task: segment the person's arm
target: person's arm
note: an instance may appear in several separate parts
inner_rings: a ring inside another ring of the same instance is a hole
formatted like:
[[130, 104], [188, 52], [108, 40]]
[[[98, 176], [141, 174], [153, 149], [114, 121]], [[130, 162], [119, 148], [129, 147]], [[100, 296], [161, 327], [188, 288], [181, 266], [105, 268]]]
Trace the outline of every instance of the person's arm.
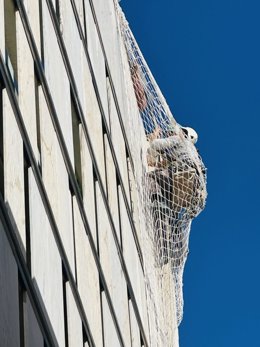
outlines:
[[140, 111], [142, 111], [146, 108], [147, 104], [147, 99], [146, 97], [144, 88], [143, 83], [141, 79], [139, 69], [137, 64], [134, 64], [131, 69], [131, 75], [133, 83], [135, 94], [137, 100], [137, 104]]
[[160, 152], [168, 148], [175, 147], [173, 146], [178, 146], [180, 142], [180, 140], [178, 136], [171, 136], [171, 137], [160, 139], [156, 139], [151, 142], [150, 146], [152, 151], [155, 151]]

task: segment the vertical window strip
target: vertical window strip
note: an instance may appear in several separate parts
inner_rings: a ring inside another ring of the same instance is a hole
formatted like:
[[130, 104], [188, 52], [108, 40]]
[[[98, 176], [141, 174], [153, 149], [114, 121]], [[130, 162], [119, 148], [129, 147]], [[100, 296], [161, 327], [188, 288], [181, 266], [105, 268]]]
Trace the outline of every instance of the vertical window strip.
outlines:
[[6, 59], [6, 65], [11, 79], [13, 83], [13, 86], [16, 92], [18, 92], [18, 85], [17, 80], [18, 76], [17, 69], [17, 53], [16, 30], [16, 8], [14, 2], [10, 0], [4, 0], [4, 7], [5, 29], [5, 39], [6, 53], [5, 51]]
[[73, 99], [71, 97], [71, 112], [72, 120], [73, 138], [74, 158], [74, 164], [76, 180], [77, 180], [80, 190], [82, 197], [82, 173], [81, 158], [81, 154], [80, 133], [80, 127], [79, 127], [81, 123], [79, 118], [76, 112], [76, 110]]

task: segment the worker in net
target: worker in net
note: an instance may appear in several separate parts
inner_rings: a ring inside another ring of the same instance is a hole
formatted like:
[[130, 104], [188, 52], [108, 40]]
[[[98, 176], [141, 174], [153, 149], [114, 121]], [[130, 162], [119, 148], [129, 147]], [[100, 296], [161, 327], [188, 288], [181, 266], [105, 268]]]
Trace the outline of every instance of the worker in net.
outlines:
[[154, 217], [154, 225], [156, 232], [156, 240], [160, 258], [162, 263], [166, 263], [169, 259], [173, 259], [173, 266], [178, 267], [186, 256], [188, 251], [188, 246], [185, 242], [185, 230], [189, 229], [190, 222], [200, 211], [204, 202], [203, 195], [204, 183], [204, 175], [201, 161], [194, 145], [198, 138], [196, 132], [191, 128], [175, 126], [168, 128], [167, 132], [156, 129], [154, 136], [150, 136], [150, 145], [147, 151], [147, 158], [149, 170], [148, 176], [150, 187], [150, 200], [152, 204], [152, 213]]

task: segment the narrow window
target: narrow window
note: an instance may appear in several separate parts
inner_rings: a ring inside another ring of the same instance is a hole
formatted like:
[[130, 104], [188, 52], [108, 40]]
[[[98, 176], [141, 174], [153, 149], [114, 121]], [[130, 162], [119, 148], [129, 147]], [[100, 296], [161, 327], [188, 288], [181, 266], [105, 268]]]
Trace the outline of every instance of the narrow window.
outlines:
[[26, 151], [24, 146], [24, 192], [25, 212], [25, 218], [26, 238], [26, 259], [28, 268], [31, 274], [31, 245], [30, 232], [30, 228], [29, 199], [29, 170], [30, 166]]
[[36, 114], [36, 118], [37, 136], [37, 142], [38, 154], [37, 163], [40, 170], [40, 172], [42, 172], [41, 163], [41, 135], [40, 122], [40, 118], [39, 99], [39, 89], [40, 83], [37, 77], [36, 72], [35, 74], [35, 96]]
[[[98, 214], [98, 209], [97, 192], [99, 188], [98, 180], [96, 174], [95, 170], [93, 170], [93, 175], [94, 193], [95, 208], [95, 212], [96, 232], [96, 236], [95, 234], [97, 245], [97, 251], [98, 255], [100, 255], [99, 248], [99, 235]], [[101, 285], [101, 280], [99, 277], [100, 287], [101, 288], [100, 290], [102, 293], [103, 287], [102, 283]]]
[[106, 195], [108, 199], [108, 185], [107, 168], [107, 154], [106, 156], [107, 151], [106, 147], [108, 147], [108, 149], [110, 149], [108, 141], [107, 134], [105, 130], [104, 123], [102, 119], [103, 138], [103, 148], [104, 158], [104, 162], [105, 168], [104, 166], [105, 172], [105, 183]]
[[85, 4], [85, 0], [81, 0], [83, 1], [83, 6], [84, 22], [84, 35], [86, 44], [87, 46], [87, 33], [86, 18], [86, 11], [85, 7], [86, 8]]
[[44, 39], [43, 35], [44, 37], [43, 30], [43, 11], [42, 0], [39, 0], [39, 5], [40, 21], [40, 37], [41, 49], [41, 53], [40, 51], [41, 56], [42, 66], [44, 70]]
[[73, 232], [73, 241], [74, 255], [75, 277], [75, 281], [78, 286], [78, 281], [77, 276], [78, 278], [78, 273], [77, 268], [78, 270], [77, 263], [77, 254], [76, 243], [75, 228], [76, 230], [75, 223], [74, 205], [76, 203], [78, 203], [73, 200], [73, 195], [71, 195], [71, 202], [72, 214], [72, 218], [73, 224], [72, 222]]
[[5, 30], [5, 34], [6, 56], [6, 63], [8, 71], [13, 83], [13, 85], [17, 93], [18, 88], [17, 79], [17, 54], [16, 31], [16, 8], [14, 2], [9, 0], [4, 0], [4, 8]]
[[100, 290], [100, 296], [101, 314], [102, 330], [102, 339], [103, 341], [102, 345], [105, 346], [105, 340], [104, 342], [105, 336], [105, 324], [104, 320], [105, 322], [104, 311], [104, 303], [105, 305], [104, 301], [106, 301], [106, 296], [100, 280], [100, 285], [101, 285]]
[[56, 15], [58, 19], [59, 23], [60, 21], [60, 5], [59, 0], [56, 0]]
[[74, 157], [74, 159], [75, 175], [82, 195], [82, 178], [81, 159], [80, 136], [80, 130], [81, 122], [76, 112], [76, 108], [73, 99], [71, 99], [71, 111], [72, 119], [73, 137]]
[[24, 325], [24, 307], [25, 295], [25, 291], [20, 274], [18, 279], [19, 285], [19, 316], [20, 334], [20, 347], [25, 347], [25, 337], [24, 330], [25, 332]]
[[67, 304], [67, 288], [68, 280], [64, 266], [63, 265], [62, 271], [63, 269], [63, 298], [64, 314], [64, 318], [65, 336], [65, 346], [68, 347], [68, 321]]
[[59, 25], [60, 27], [61, 25], [61, 17], [60, 4], [60, 0], [56, 0], [56, 14]]
[[134, 193], [133, 190], [135, 189], [134, 184], [132, 173], [131, 165], [127, 149], [126, 150], [126, 154], [127, 166], [128, 184], [129, 189], [130, 201], [131, 205], [130, 205], [132, 216], [133, 214], [134, 208], [134, 204], [133, 197]]
[[122, 215], [121, 217], [122, 212], [122, 208], [121, 203], [122, 205], [122, 195], [121, 186], [118, 180], [118, 175], [117, 177], [117, 195], [118, 207], [119, 225], [119, 229], [120, 235], [119, 233], [120, 239], [121, 240], [119, 240], [122, 251], [123, 251], [123, 243], [122, 228], [123, 230], [122, 221]]

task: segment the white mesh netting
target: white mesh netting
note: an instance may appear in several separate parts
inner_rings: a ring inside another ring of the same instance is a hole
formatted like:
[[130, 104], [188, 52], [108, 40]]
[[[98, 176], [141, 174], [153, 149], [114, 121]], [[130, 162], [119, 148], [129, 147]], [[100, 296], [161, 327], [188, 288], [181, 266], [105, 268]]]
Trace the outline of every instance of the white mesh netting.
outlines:
[[[183, 300], [182, 285], [183, 272], [188, 253], [189, 234], [192, 220], [204, 209], [206, 197], [206, 170], [195, 146], [197, 134], [191, 129], [180, 126], [175, 120], [164, 98], [147, 65], [118, 3], [115, 0], [120, 29], [125, 48], [131, 76], [131, 80], [141, 120], [144, 130], [141, 134], [145, 140], [138, 140], [138, 134], [129, 120], [129, 137], [133, 149], [136, 143], [141, 144], [142, 150], [145, 154], [146, 161], [142, 166], [142, 170], [134, 173], [139, 197], [140, 213], [140, 219], [144, 218], [145, 232], [142, 243], [147, 292], [147, 299], [150, 304], [150, 312], [147, 314], [157, 316], [150, 319], [150, 330], [153, 323], [159, 333], [161, 344], [171, 346], [170, 340], [173, 320], [171, 316], [176, 312], [177, 326], [180, 322], [183, 314]], [[148, 242], [152, 245], [149, 252]], [[153, 345], [159, 345], [157, 340]]]

